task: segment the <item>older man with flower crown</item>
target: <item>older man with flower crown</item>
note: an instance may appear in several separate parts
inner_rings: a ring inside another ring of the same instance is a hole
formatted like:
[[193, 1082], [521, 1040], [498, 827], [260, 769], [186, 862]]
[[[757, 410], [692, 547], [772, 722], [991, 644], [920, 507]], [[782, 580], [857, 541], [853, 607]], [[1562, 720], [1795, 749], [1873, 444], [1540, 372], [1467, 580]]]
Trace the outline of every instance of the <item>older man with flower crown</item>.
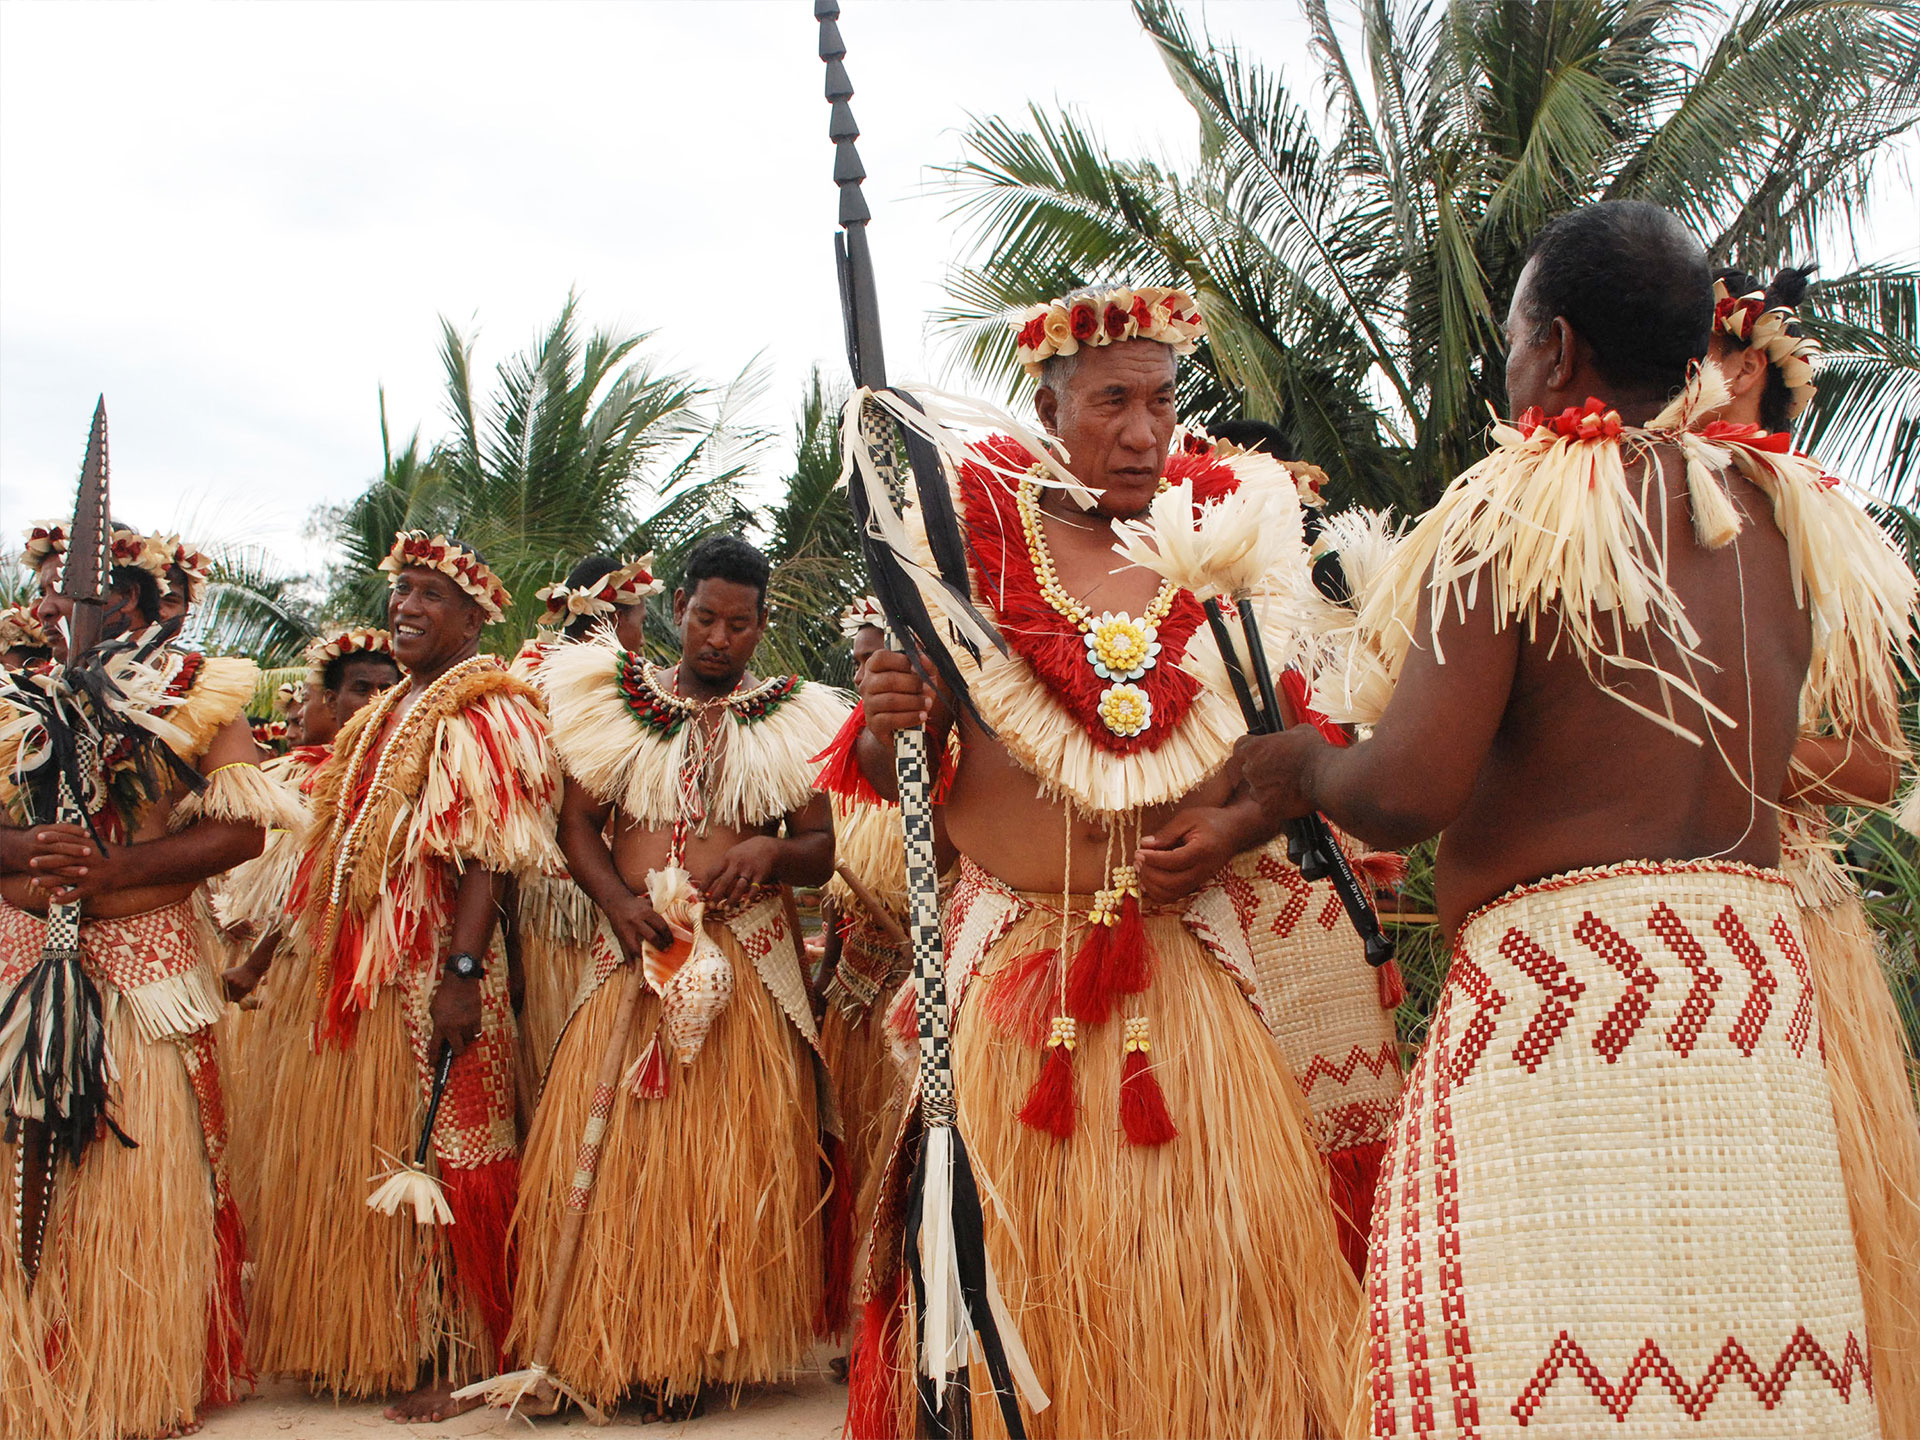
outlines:
[[[406, 675], [347, 723], [311, 785], [313, 824], [289, 899], [294, 941], [310, 971], [294, 1020], [310, 1042], [276, 1046], [268, 1141], [261, 1168], [253, 1349], [262, 1370], [299, 1373], [318, 1391], [355, 1396], [413, 1390], [388, 1412], [398, 1420], [437, 1420], [457, 1410], [450, 1388], [498, 1365], [509, 1319], [507, 1228], [518, 1190], [513, 1017], [496, 917], [506, 877], [552, 865], [559, 777], [538, 699], [494, 657], [477, 653], [482, 628], [501, 617], [508, 593], [479, 554], [455, 539], [404, 530], [386, 559], [393, 655]], [[369, 1177], [397, 1170], [370, 1200]]]
[[[1290, 476], [1262, 456], [1218, 460], [1204, 445], [1176, 448], [1176, 365], [1204, 329], [1192, 299], [1175, 290], [1141, 287], [1078, 292], [1021, 317], [1017, 353], [1037, 382], [1036, 413], [1067, 453], [1068, 481], [1030, 445], [1002, 436], [952, 454], [975, 605], [995, 621], [1011, 652], [960, 660], [974, 710], [923, 685], [900, 654], [873, 655], [859, 680], [866, 722], [857, 757], [874, 793], [892, 795], [891, 737], [901, 726], [929, 725], [933, 752], [948, 754], [940, 819], [960, 863], [945, 922], [958, 1124], [990, 1192], [985, 1239], [1006, 1300], [1051, 1403], [1026, 1421], [1042, 1437], [1339, 1434], [1352, 1387], [1347, 1351], [1360, 1294], [1337, 1245], [1326, 1180], [1303, 1101], [1255, 1007], [1245, 927], [1218, 876], [1236, 854], [1259, 846], [1274, 833], [1237, 781], [1231, 748], [1245, 726], [1225, 688], [1199, 600], [1145, 566], [1115, 562], [1116, 540], [1172, 484], [1198, 504], [1261, 485], [1274, 505], [1297, 506]], [[915, 1387], [899, 1321], [906, 1295], [897, 1193], [878, 1207], [868, 1305], [856, 1354], [849, 1432], [858, 1440], [906, 1425]], [[976, 1394], [973, 1417], [985, 1434], [1000, 1430], [998, 1406]]]

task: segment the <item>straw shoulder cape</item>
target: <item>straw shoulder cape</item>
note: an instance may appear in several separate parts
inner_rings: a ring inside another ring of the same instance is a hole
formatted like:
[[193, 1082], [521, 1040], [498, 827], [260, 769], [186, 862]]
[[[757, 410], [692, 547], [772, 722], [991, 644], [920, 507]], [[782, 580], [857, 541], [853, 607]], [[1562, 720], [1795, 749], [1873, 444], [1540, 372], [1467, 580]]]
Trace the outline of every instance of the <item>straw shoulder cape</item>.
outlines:
[[791, 676], [769, 678], [725, 698], [719, 741], [707, 756], [689, 755], [699, 727], [689, 723], [700, 707], [675, 694], [660, 672], [642, 657], [595, 638], [556, 647], [535, 674], [551, 718], [554, 744], [567, 774], [603, 803], [615, 804], [636, 823], [652, 827], [671, 826], [682, 818], [681, 778], [691, 759], [705, 767], [699, 795], [707, 820], [737, 829], [763, 825], [805, 805], [815, 793], [813, 758], [828, 745], [849, 711], [843, 692]]
[[[1811, 613], [1814, 646], [1802, 713], [1851, 730], [1876, 700], [1890, 705], [1898, 691], [1894, 657], [1913, 658], [1915, 637], [1915, 580], [1861, 506], [1808, 459], [1750, 443], [1757, 432], [1704, 419], [1727, 400], [1724, 382], [1712, 367], [1702, 367], [1670, 406], [1644, 428], [1627, 426], [1597, 401], [1550, 419], [1534, 414], [1493, 426], [1494, 452], [1458, 477], [1396, 549], [1363, 603], [1346, 676], [1323, 673], [1318, 691], [1335, 717], [1366, 724], [1378, 718], [1411, 644], [1422, 597], [1429, 599], [1429, 642], [1442, 662], [1438, 633], [1449, 603], [1464, 606], [1482, 592], [1492, 599], [1496, 625], [1514, 624], [1572, 650], [1621, 703], [1686, 739], [1700, 739], [1667, 712], [1651, 710], [1612, 690], [1608, 678], [1649, 668], [1625, 653], [1625, 632], [1653, 630], [1674, 645], [1688, 671], [1698, 638], [1668, 580], [1656, 521], [1642, 506], [1658, 499], [1656, 446], [1673, 447], [1685, 461], [1691, 522], [1700, 544], [1714, 550], [1733, 541], [1742, 525], [1721, 475], [1734, 468], [1767, 494], [1788, 546], [1797, 601]], [[1700, 698], [1687, 673], [1656, 672], [1679, 695]]]
[[[1090, 814], [1122, 814], [1178, 800], [1223, 768], [1245, 727], [1198, 599], [1181, 590], [1158, 628], [1159, 654], [1155, 666], [1131, 683], [1145, 691], [1153, 709], [1148, 727], [1133, 738], [1116, 736], [1097, 716], [1104, 681], [1087, 664], [1085, 638], [1042, 595], [1011, 485], [1004, 476], [1032, 466], [1034, 457], [1014, 440], [995, 436], [961, 457], [950, 473], [955, 505], [966, 535], [971, 600], [996, 623], [1010, 650], [1006, 655], [983, 646], [977, 658], [955, 651], [976, 707], [1014, 761], [1035, 778], [1043, 794]], [[1191, 482], [1196, 506], [1231, 492], [1243, 483], [1284, 484], [1292, 494], [1293, 480], [1273, 460], [1252, 453], [1221, 458], [1207, 452], [1182, 449], [1170, 454], [1164, 475], [1169, 483]], [[933, 568], [918, 510], [908, 511], [907, 530], [923, 569]], [[1291, 639], [1263, 622], [1270, 658], [1277, 668], [1291, 659]]]

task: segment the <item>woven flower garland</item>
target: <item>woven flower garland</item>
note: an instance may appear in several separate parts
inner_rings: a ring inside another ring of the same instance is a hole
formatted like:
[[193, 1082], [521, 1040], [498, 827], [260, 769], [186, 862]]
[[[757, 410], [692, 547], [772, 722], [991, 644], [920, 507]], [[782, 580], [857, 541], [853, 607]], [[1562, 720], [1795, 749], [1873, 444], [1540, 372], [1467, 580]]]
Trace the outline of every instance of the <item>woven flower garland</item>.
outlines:
[[177, 534], [157, 533], [147, 538], [167, 558], [169, 568], [181, 570], [185, 580], [187, 601], [189, 605], [198, 605], [204, 597], [210, 577], [212, 562], [210, 558], [185, 541]]
[[480, 606], [489, 623], [499, 621], [512, 598], [506, 588], [486, 563], [476, 553], [443, 535], [429, 535], [425, 530], [404, 530], [396, 533], [394, 545], [378, 568], [390, 575], [392, 585], [404, 570], [418, 568], [434, 570], [447, 576]]
[[605, 616], [620, 608], [643, 604], [646, 599], [663, 591], [665, 585], [651, 572], [655, 554], [649, 553], [610, 572], [597, 582], [574, 589], [557, 582], [538, 590], [537, 595], [545, 607], [536, 624], [548, 628], [561, 628], [582, 616]]
[[844, 610], [839, 618], [839, 626], [842, 634], [849, 640], [855, 639], [863, 628], [871, 626], [885, 630], [886, 624], [884, 613], [876, 597], [865, 594], [853, 602]]
[[353, 654], [370, 654], [392, 656], [391, 636], [387, 630], [367, 627], [353, 627], [328, 636], [320, 637], [308, 645], [303, 656], [307, 665], [306, 683], [311, 687], [324, 688], [326, 671], [333, 662], [343, 656]]
[[35, 574], [50, 556], [65, 556], [68, 544], [67, 530], [63, 524], [51, 523], [29, 527], [26, 531], [21, 559], [22, 567]]
[[1180, 289], [1156, 286], [1127, 287], [1121, 286], [1053, 300], [1024, 309], [1014, 323], [1017, 357], [1030, 377], [1039, 379], [1041, 363], [1057, 355], [1072, 356], [1083, 347], [1098, 347], [1133, 339], [1146, 339], [1170, 345], [1176, 355], [1191, 354], [1207, 328], [1193, 299]]
[[1713, 290], [1715, 300], [1714, 329], [1742, 346], [1760, 349], [1780, 372], [1791, 396], [1788, 413], [1791, 418], [1803, 411], [1815, 392], [1812, 362], [1821, 350], [1814, 338], [1799, 331], [1796, 308], [1788, 306], [1766, 307], [1764, 290], [1735, 297], [1722, 279], [1714, 282]]

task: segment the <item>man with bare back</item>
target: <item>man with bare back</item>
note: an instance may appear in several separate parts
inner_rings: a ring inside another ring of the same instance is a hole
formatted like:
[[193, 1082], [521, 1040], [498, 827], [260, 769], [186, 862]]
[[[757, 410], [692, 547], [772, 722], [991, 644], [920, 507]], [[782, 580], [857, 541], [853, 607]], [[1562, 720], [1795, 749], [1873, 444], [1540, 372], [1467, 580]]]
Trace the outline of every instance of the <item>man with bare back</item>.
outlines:
[[1848, 661], [1871, 651], [1834, 633], [1830, 612], [1882, 641], [1877, 666], [1910, 634], [1901, 605], [1849, 586], [1844, 560], [1810, 542], [1816, 494], [1769, 494], [1691, 429], [1726, 394], [1716, 371], [1698, 371], [1713, 310], [1705, 254], [1674, 217], [1652, 205], [1608, 202], [1563, 216], [1541, 232], [1515, 291], [1507, 324], [1509, 398], [1521, 415], [1410, 535], [1361, 615], [1396, 689], [1364, 742], [1336, 750], [1305, 729], [1244, 742], [1242, 763], [1261, 805], [1282, 818], [1317, 808], [1368, 843], [1401, 848], [1438, 832], [1437, 909], [1452, 943], [1451, 969], [1380, 1180], [1369, 1275], [1372, 1432], [1657, 1435], [1698, 1420], [1741, 1435], [1878, 1433], [1862, 1359], [1866, 1337], [1812, 990], [1791, 888], [1780, 873], [1777, 817], [1810, 666], [1834, 709], [1888, 682]]
[[[0, 702], [0, 996], [11, 1003], [1, 1064], [12, 1077], [30, 1009], [69, 1004], [95, 1020], [75, 1027], [73, 1064], [84, 1065], [91, 1031], [110, 1084], [98, 1133], [52, 1149], [46, 1121], [23, 1120], [0, 1141], [0, 1183], [8, 1230], [0, 1255], [0, 1434], [25, 1440], [168, 1435], [195, 1428], [203, 1409], [235, 1399], [245, 1380], [241, 1221], [224, 1165], [226, 1122], [213, 1027], [224, 1007], [190, 899], [198, 884], [259, 852], [266, 828], [298, 821], [297, 797], [263, 775], [244, 711], [258, 677], [250, 660], [207, 657], [159, 642], [161, 555], [130, 530], [115, 526], [100, 645], [84, 660], [114, 681], [96, 714], [114, 726], [85, 827], [56, 821], [57, 760], [45, 721], [17, 690]], [[79, 965], [97, 993], [90, 1003], [31, 993], [47, 950], [50, 903], [80, 905]], [[56, 666], [66, 668], [74, 601], [59, 593], [66, 532], [48, 526], [28, 538], [40, 596], [36, 609]], [[11, 1104], [33, 1102], [10, 1088]]]
[[768, 560], [742, 539], [717, 535], [691, 551], [673, 601], [680, 661], [659, 668], [605, 632], [552, 648], [537, 671], [567, 781], [559, 832], [570, 873], [604, 914], [584, 983], [556, 1048], [527, 1144], [525, 1184], [514, 1235], [520, 1267], [511, 1344], [547, 1385], [532, 1401], [545, 1409], [561, 1394], [601, 1408], [636, 1390], [657, 1417], [697, 1412], [704, 1387], [781, 1382], [805, 1365], [816, 1331], [839, 1328], [822, 1302], [831, 1277], [845, 1306], [849, 1204], [843, 1163], [829, 1198], [821, 1161], [839, 1146], [802, 964], [792, 886], [822, 884], [832, 872], [834, 841], [826, 799], [814, 793], [814, 761], [847, 713], [842, 694], [791, 675], [760, 678], [748, 669], [768, 623]]
[[[1201, 1436], [1337, 1434], [1351, 1389], [1343, 1352], [1359, 1293], [1337, 1247], [1326, 1181], [1303, 1102], [1255, 1008], [1243, 921], [1216, 877], [1231, 858], [1275, 833], [1239, 785], [1230, 751], [1244, 727], [1235, 704], [1197, 678], [1211, 643], [1195, 596], [1115, 556], [1116, 522], [1141, 515], [1166, 485], [1190, 482], [1196, 503], [1231, 491], [1261, 462], [1294, 504], [1292, 479], [1270, 461], [1223, 462], [1202, 451], [1173, 450], [1177, 359], [1204, 329], [1192, 300], [1177, 290], [1143, 287], [1077, 292], [1023, 316], [1017, 341], [1042, 423], [1062, 442], [1077, 489], [1046, 482], [1037, 455], [1002, 436], [955, 454], [956, 495], [976, 605], [995, 622], [1011, 651], [962, 662], [976, 716], [924, 687], [900, 654], [874, 654], [862, 674], [861, 770], [880, 795], [893, 794], [892, 737], [902, 725], [929, 724], [932, 753], [948, 755], [940, 819], [960, 865], [945, 920], [958, 1122], [987, 1192], [986, 1240], [1004, 1297], [1051, 1403], [1026, 1419], [1035, 1436]], [[914, 1374], [898, 1317], [905, 1295], [897, 1195], [878, 1206], [868, 1309], [856, 1354], [849, 1432], [857, 1440], [901, 1428], [913, 1405]], [[1001, 1432], [998, 1405], [976, 1392], [973, 1415], [983, 1434]]]
[[[450, 1395], [457, 1382], [489, 1373], [501, 1361], [510, 1311], [507, 1230], [519, 1186], [513, 1022], [497, 912], [508, 877], [558, 863], [551, 838], [560, 784], [537, 697], [496, 657], [478, 652], [482, 629], [500, 619], [509, 594], [482, 557], [464, 542], [415, 530], [399, 532], [386, 560], [392, 656], [405, 674], [340, 727], [332, 752], [309, 782], [313, 817], [287, 906], [304, 981], [272, 1017], [292, 1033], [268, 1044], [270, 1096], [260, 1162], [253, 1351], [260, 1370], [298, 1374], [318, 1393], [358, 1396], [410, 1391], [386, 1412], [397, 1421], [436, 1421], [463, 1409]], [[413, 1166], [426, 1115], [434, 1113], [419, 1209], [371, 1206], [380, 1173]]]

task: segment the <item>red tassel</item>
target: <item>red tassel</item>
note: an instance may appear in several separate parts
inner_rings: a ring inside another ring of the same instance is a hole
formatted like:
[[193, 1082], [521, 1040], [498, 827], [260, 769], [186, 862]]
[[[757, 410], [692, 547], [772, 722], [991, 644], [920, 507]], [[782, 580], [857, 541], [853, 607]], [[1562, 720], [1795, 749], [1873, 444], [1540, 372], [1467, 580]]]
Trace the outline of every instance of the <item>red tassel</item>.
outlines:
[[1351, 868], [1376, 891], [1395, 891], [1406, 879], [1410, 869], [1410, 862], [1405, 855], [1391, 851], [1358, 851], [1349, 856]]
[[245, 1253], [244, 1229], [239, 1209], [229, 1195], [218, 1203], [215, 1218], [215, 1269], [208, 1307], [208, 1339], [204, 1387], [205, 1403], [210, 1406], [230, 1404], [238, 1399], [236, 1382], [244, 1380], [250, 1384], [255, 1376], [245, 1357], [246, 1311], [242, 1290], [242, 1269]]
[[840, 1335], [847, 1328], [854, 1252], [853, 1217], [854, 1202], [849, 1161], [844, 1143], [836, 1136], [821, 1135], [823, 1179], [831, 1186], [824, 1205], [824, 1292], [813, 1323], [817, 1338], [827, 1339]]
[[1362, 1275], [1366, 1263], [1371, 1220], [1378, 1179], [1388, 1142], [1381, 1141], [1337, 1151], [1327, 1157], [1331, 1194], [1341, 1252], [1357, 1277]]
[[1158, 1146], [1177, 1138], [1178, 1132], [1171, 1119], [1164, 1095], [1146, 1054], [1139, 1050], [1130, 1049], [1124, 1054], [1120, 1096], [1121, 1124], [1130, 1143], [1137, 1146]]
[[850, 1355], [848, 1409], [844, 1432], [845, 1440], [900, 1440], [900, 1386], [911, 1383], [899, 1356], [904, 1300], [904, 1276], [896, 1276], [894, 1282], [865, 1303], [858, 1334]]
[[1389, 1011], [1396, 1010], [1405, 1001], [1407, 993], [1403, 976], [1395, 960], [1389, 959], [1385, 964], [1379, 967], [1376, 972], [1380, 1008]]
[[1150, 981], [1150, 953], [1138, 898], [1129, 893], [1123, 900], [1117, 922], [1111, 929], [1107, 966], [1109, 983], [1113, 991], [1122, 994], [1136, 994], [1146, 990]]
[[824, 765], [815, 780], [815, 789], [843, 798], [873, 804], [884, 803], [859, 767], [857, 752], [858, 739], [865, 727], [864, 706], [858, 703], [826, 748], [811, 759]]
[[988, 982], [983, 1003], [985, 1016], [1003, 1032], [1038, 1050], [1045, 1044], [1059, 984], [1057, 969], [1058, 949], [1049, 949], [1029, 953], [1010, 962]]
[[435, 1229], [444, 1237], [456, 1285], [475, 1304], [488, 1328], [494, 1348], [491, 1364], [502, 1365], [511, 1315], [511, 1279], [507, 1253], [510, 1220], [518, 1197], [519, 1161], [509, 1157], [466, 1169], [442, 1163], [441, 1179], [453, 1217], [452, 1223]]
[[1066, 990], [1066, 1011], [1085, 1026], [1104, 1024], [1112, 1012], [1114, 998], [1111, 969], [1113, 926], [1093, 922], [1088, 926], [1086, 936], [1069, 966]]
[[664, 1051], [656, 1033], [638, 1062], [637, 1073], [631, 1090], [638, 1098], [654, 1100], [665, 1099], [669, 1090], [669, 1072]]
[[1017, 1118], [1030, 1127], [1051, 1134], [1060, 1139], [1070, 1139], [1075, 1125], [1077, 1104], [1070, 1049], [1062, 1043], [1050, 1047], [1040, 1074]]

